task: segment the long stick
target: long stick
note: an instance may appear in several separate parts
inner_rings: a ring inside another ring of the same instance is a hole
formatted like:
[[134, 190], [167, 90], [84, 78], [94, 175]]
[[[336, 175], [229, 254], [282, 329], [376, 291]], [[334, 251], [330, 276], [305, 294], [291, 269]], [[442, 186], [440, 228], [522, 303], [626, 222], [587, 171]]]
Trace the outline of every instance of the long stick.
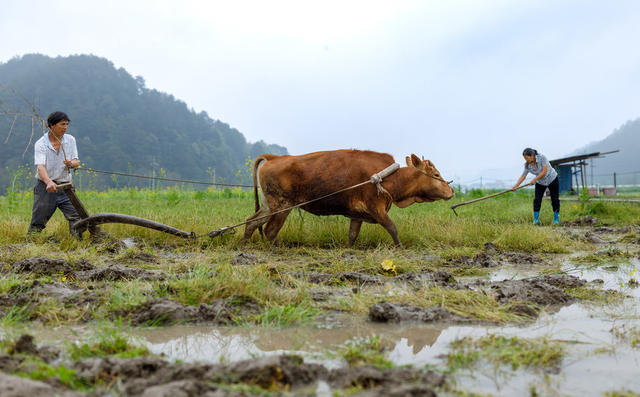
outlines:
[[[457, 211], [456, 213], [455, 208], [462, 206], [491, 198], [507, 193], [514, 191], [510, 189], [499, 192], [479, 198], [465, 202], [461, 203], [451, 206], [451, 208], [456, 216], [458, 216]], [[520, 186], [515, 189], [518, 190], [527, 186], [529, 186], [529, 184], [525, 184]]]

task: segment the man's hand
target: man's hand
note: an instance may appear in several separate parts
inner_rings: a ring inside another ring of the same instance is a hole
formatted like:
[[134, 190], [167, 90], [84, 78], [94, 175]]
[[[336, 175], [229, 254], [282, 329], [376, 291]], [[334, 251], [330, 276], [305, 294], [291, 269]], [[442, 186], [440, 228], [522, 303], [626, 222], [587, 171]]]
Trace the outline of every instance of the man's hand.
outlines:
[[511, 188], [511, 191], [516, 191], [518, 187], [519, 186], [515, 185]]
[[76, 162], [73, 161], [75, 160], [64, 160], [64, 164], [69, 168], [75, 168], [77, 167]]
[[57, 184], [52, 180], [50, 180], [47, 184], [46, 188], [47, 192], [48, 192], [52, 193], [57, 191]]
[[534, 186], [536, 183], [535, 179], [534, 181], [533, 179], [529, 184], [529, 185]]

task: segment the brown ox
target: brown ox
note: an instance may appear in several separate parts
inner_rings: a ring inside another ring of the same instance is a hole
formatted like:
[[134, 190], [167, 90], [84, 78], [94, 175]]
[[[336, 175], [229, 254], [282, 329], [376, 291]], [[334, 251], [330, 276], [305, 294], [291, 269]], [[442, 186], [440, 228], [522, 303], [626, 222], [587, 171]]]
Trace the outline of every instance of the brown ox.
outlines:
[[[324, 196], [368, 180], [374, 174], [394, 163], [393, 157], [388, 154], [369, 151], [349, 150], [316, 152], [297, 156], [282, 156], [263, 154], [257, 157], [254, 164], [253, 177], [256, 213], [249, 218], [245, 231], [244, 240], [250, 238], [254, 231], [266, 223], [265, 236], [274, 242], [290, 211], [290, 207]], [[413, 154], [406, 158], [407, 166], [386, 177], [380, 185], [390, 194], [380, 194], [375, 185], [370, 183], [305, 205], [300, 208], [316, 215], [342, 215], [351, 219], [348, 246], [352, 246], [358, 235], [363, 221], [382, 225], [392, 237], [396, 245], [401, 245], [395, 225], [387, 214], [392, 202], [401, 209], [414, 203], [429, 202], [441, 199], [448, 200], [454, 196], [454, 191], [443, 179], [431, 161], [421, 160]], [[257, 181], [258, 167], [264, 161], [259, 170], [260, 187], [265, 198], [266, 206], [260, 207]]]

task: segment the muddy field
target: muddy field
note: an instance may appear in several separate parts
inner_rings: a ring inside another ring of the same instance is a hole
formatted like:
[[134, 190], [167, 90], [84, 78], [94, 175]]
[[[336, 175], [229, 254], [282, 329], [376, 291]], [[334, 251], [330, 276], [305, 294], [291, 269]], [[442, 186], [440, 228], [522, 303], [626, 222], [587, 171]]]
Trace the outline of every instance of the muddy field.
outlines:
[[487, 241], [476, 251], [430, 252], [414, 248], [333, 249], [281, 244], [274, 247], [236, 246], [232, 248], [158, 243], [150, 244], [143, 239], [109, 237], [69, 248], [52, 238], [2, 246], [0, 294], [0, 396], [99, 395], [164, 396], [343, 395], [382, 396], [479, 395], [608, 395], [631, 396], [640, 394], [640, 294], [636, 275], [640, 253], [640, 228], [606, 223], [586, 216], [558, 227], [533, 228], [565, 242], [569, 249], [561, 253], [507, 250], [501, 242]]

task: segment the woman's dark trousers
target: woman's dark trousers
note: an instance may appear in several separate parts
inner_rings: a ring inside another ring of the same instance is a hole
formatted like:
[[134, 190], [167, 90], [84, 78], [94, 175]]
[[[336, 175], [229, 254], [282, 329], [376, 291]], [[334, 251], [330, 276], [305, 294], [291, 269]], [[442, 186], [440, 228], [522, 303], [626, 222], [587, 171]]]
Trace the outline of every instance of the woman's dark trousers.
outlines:
[[535, 195], [533, 203], [533, 212], [539, 212], [541, 207], [542, 198], [547, 188], [549, 188], [553, 212], [560, 212], [559, 189], [559, 181], [557, 176], [549, 185], [550, 186], [545, 186], [538, 183], [535, 184]]

